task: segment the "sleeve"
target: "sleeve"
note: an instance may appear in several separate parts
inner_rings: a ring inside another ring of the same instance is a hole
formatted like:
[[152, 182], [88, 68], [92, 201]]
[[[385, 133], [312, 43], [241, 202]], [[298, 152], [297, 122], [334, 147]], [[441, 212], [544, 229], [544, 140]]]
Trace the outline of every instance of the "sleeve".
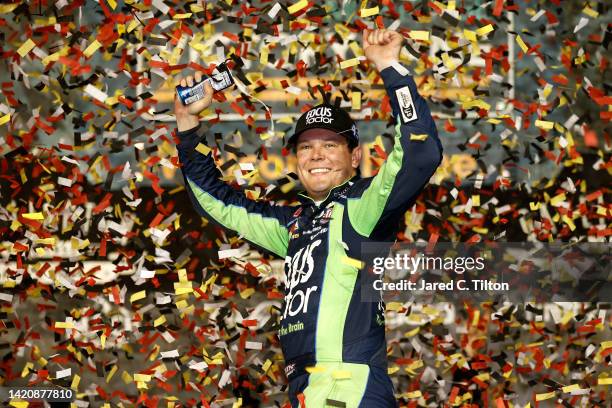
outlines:
[[379, 231], [389, 231], [391, 227], [396, 228], [399, 219], [414, 202], [439, 165], [442, 159], [442, 148], [433, 118], [425, 101], [418, 93], [414, 79], [409, 75], [402, 75], [393, 67], [389, 67], [380, 72], [391, 103], [394, 117], [397, 121], [394, 147], [376, 176], [350, 194], [347, 207], [350, 222], [356, 232], [363, 236], [374, 238], [380, 237]]
[[286, 226], [289, 218], [289, 209], [279, 206], [275, 206], [267, 202], [258, 202], [250, 199], [221, 180], [222, 174], [216, 166], [211, 152], [205, 155], [195, 149], [200, 142], [200, 138], [197, 133], [199, 126], [193, 129], [177, 133], [181, 143], [177, 147], [186, 188], [195, 207], [201, 215], [225, 228], [235, 231], [252, 243], [283, 258], [286, 256], [289, 238], [289, 233]]

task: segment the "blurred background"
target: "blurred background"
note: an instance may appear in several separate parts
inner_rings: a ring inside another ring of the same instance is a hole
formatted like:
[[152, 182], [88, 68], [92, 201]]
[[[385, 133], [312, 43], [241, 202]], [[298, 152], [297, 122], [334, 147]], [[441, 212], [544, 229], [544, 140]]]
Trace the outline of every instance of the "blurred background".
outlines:
[[[218, 228], [196, 214], [184, 189], [175, 146], [174, 87], [181, 76], [209, 70], [226, 59], [239, 85], [216, 95], [216, 102], [201, 116], [210, 128], [202, 137], [216, 150], [225, 179], [252, 196], [290, 204], [299, 188], [293, 159], [282, 148], [301, 112], [322, 101], [323, 94], [346, 109], [357, 120], [364, 154], [362, 176], [374, 175], [393, 143], [393, 120], [380, 76], [365, 60], [360, 45], [363, 28], [396, 28], [406, 39], [400, 60], [412, 73], [435, 118], [444, 149], [444, 162], [404, 221], [399, 241], [521, 241], [610, 242], [612, 209], [610, 202], [610, 67], [610, 6], [604, 1], [243, 1], [5, 1], [0, 4], [0, 354], [0, 385], [54, 384], [76, 390], [78, 406], [120, 405], [283, 406], [286, 402], [282, 359], [275, 332], [282, 294], [282, 261], [248, 246], [238, 235]], [[390, 370], [401, 406], [546, 406], [605, 406], [609, 405], [610, 305], [601, 303], [490, 304], [392, 304], [387, 312]], [[221, 251], [236, 249], [228, 258]]]

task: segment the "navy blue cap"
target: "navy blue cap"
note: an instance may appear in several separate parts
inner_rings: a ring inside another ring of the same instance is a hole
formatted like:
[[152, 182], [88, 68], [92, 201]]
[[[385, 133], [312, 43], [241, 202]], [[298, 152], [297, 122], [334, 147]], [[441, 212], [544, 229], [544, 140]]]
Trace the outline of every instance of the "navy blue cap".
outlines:
[[287, 142], [287, 146], [291, 146], [295, 144], [300, 134], [307, 130], [316, 128], [329, 129], [347, 138], [348, 143], [351, 148], [357, 146], [359, 143], [358, 131], [355, 123], [347, 112], [343, 109], [330, 104], [325, 103], [316, 106], [301, 115], [297, 122], [294, 133]]

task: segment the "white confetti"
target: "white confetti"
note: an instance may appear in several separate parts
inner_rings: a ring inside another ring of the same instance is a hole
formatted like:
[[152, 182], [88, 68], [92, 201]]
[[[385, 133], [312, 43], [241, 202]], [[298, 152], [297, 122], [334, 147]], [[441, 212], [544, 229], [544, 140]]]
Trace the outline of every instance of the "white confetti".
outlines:
[[84, 92], [93, 98], [99, 101], [104, 103], [108, 97], [108, 95], [104, 92], [94, 86], [90, 84], [89, 84], [85, 87]]

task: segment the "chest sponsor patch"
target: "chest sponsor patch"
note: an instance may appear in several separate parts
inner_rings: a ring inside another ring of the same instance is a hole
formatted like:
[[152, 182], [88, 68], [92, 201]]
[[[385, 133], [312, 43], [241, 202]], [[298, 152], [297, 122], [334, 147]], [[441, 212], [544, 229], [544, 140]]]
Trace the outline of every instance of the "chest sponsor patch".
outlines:
[[407, 123], [418, 119], [416, 110], [410, 90], [408, 86], [403, 87], [395, 91], [397, 99], [399, 104], [402, 120], [405, 123]]

